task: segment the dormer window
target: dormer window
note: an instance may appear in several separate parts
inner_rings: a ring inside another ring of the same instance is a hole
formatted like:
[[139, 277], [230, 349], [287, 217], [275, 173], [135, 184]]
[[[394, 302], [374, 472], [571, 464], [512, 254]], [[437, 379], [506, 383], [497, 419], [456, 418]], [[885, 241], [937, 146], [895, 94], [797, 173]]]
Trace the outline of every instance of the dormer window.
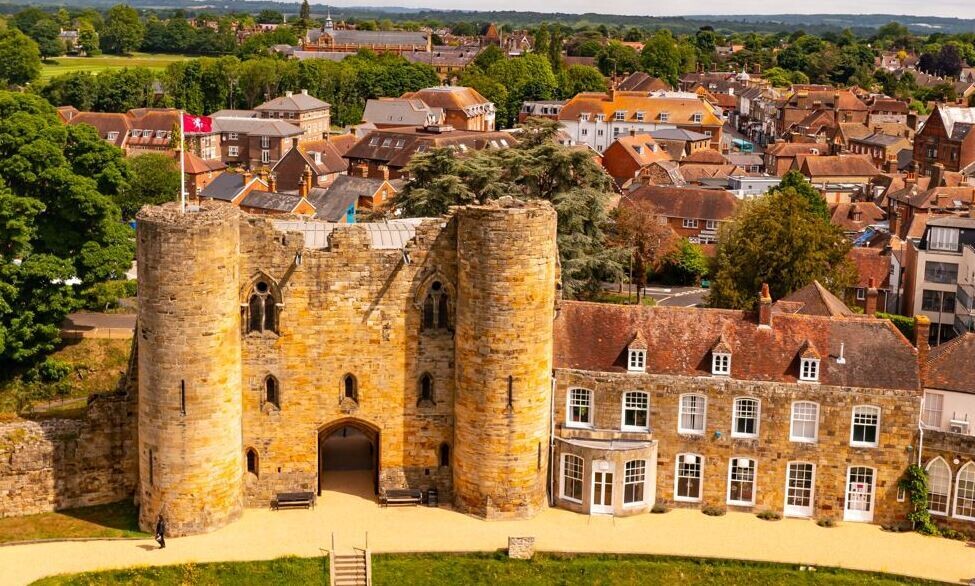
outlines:
[[660, 118], [660, 122], [668, 122], [669, 120], [669, 112], [661, 112], [659, 116]]
[[820, 360], [816, 358], [802, 358], [800, 365], [800, 380], [814, 382], [819, 380], [819, 372]]
[[692, 119], [693, 123], [701, 123], [703, 117], [701, 113], [694, 113]]
[[588, 113], [582, 113], [580, 116], [581, 121], [589, 121], [590, 119], [590, 114]]
[[646, 350], [640, 349], [630, 349], [628, 353], [628, 370], [632, 372], [645, 372], [646, 368]]
[[716, 376], [728, 376], [730, 373], [730, 367], [731, 355], [728, 353], [712, 353], [712, 374]]
[[596, 120], [600, 122], [604, 121], [605, 119], [605, 115], [601, 113], [600, 113], [596, 115]]
[[626, 111], [616, 111], [614, 117], [615, 121], [623, 121], [625, 118]]
[[634, 151], [638, 154], [643, 154], [643, 147], [640, 145], [634, 145]]
[[636, 120], [639, 122], [643, 122], [645, 118], [645, 113], [641, 111], [637, 111], [635, 114]]

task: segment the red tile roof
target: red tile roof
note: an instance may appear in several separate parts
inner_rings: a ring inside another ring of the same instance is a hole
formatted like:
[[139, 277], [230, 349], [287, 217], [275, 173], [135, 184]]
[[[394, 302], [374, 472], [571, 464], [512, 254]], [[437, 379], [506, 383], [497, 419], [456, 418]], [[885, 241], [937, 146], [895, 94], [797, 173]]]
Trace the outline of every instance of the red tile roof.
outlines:
[[[638, 330], [648, 342], [647, 373], [686, 376], [711, 376], [711, 349], [723, 338], [732, 351], [731, 376], [736, 379], [797, 383], [799, 357], [811, 344], [822, 356], [820, 380], [823, 384], [849, 387], [918, 390], [917, 352], [889, 321], [863, 317], [836, 318], [780, 314], [774, 315], [771, 328], [759, 328], [754, 313], [718, 309], [653, 307], [566, 301], [561, 304], [554, 326], [555, 335], [554, 368], [602, 372], [626, 372], [626, 348]], [[842, 343], [845, 361], [842, 365], [837, 361]]]
[[739, 204], [737, 198], [728, 191], [653, 185], [645, 185], [624, 196], [620, 202], [620, 207], [626, 207], [645, 202], [651, 204], [659, 214], [666, 217], [724, 221], [729, 219], [735, 212]]
[[889, 287], [890, 265], [890, 256], [884, 253], [883, 249], [877, 248], [856, 247], [851, 249], [848, 255], [856, 267], [859, 275], [857, 287], [867, 287], [872, 278], [878, 288], [885, 289]]
[[954, 391], [975, 394], [975, 371], [972, 367], [972, 356], [975, 356], [975, 333], [966, 333], [956, 338], [932, 349], [927, 364], [926, 379], [923, 384], [927, 388]]
[[788, 295], [775, 303], [773, 309], [778, 312], [802, 315], [844, 317], [855, 315], [841, 300], [818, 282], [814, 280], [812, 283]]

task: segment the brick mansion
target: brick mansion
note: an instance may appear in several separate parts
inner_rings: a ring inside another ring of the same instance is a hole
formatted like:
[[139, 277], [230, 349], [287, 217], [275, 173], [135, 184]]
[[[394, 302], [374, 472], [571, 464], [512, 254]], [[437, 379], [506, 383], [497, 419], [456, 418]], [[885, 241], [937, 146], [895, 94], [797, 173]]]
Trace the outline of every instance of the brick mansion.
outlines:
[[937, 417], [970, 380], [950, 365], [970, 352], [970, 338], [929, 351], [927, 318], [916, 319], [914, 340], [906, 338], [889, 321], [870, 316], [816, 312], [813, 300], [772, 300], [764, 289], [755, 312], [599, 304], [561, 299], [555, 212], [549, 205], [506, 199], [491, 204], [455, 208], [446, 217], [341, 225], [303, 218], [248, 215], [230, 204], [209, 201], [182, 214], [175, 204], [144, 208], [138, 219], [139, 313], [129, 383], [118, 393], [92, 397], [87, 427], [76, 431], [73, 463], [62, 465], [46, 502], [27, 502], [24, 495], [37, 476], [16, 475], [0, 498], [3, 513], [43, 510], [134, 497], [145, 529], [163, 513], [174, 536], [206, 532], [235, 521], [246, 507], [265, 507], [282, 492], [319, 492], [336, 469], [336, 445], [353, 440], [362, 445], [355, 467], [368, 474], [373, 493], [403, 488], [434, 489], [458, 510], [487, 519], [526, 518], [551, 505], [587, 514], [646, 514], [655, 505], [778, 512], [787, 516], [884, 523], [905, 519], [909, 504], [897, 484], [908, 465], [919, 463], [931, 472], [932, 505], [944, 521], [965, 528], [975, 519], [975, 474], [970, 437], [924, 429], [920, 418], [934, 417], [924, 395], [935, 389], [946, 397]]

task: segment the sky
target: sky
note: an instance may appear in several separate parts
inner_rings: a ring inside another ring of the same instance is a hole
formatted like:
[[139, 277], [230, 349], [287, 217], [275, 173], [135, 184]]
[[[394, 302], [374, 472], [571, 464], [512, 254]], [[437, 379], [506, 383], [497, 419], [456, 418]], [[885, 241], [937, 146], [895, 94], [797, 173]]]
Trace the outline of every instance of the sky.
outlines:
[[596, 12], [606, 14], [666, 16], [721, 14], [786, 14], [793, 13], [874, 14], [894, 14], [970, 18], [975, 18], [975, 2], [971, 0], [933, 0], [925, 2], [917, 0], [817, 0], [813, 2], [800, 2], [793, 0], [690, 0], [663, 2], [648, 2], [644, 0], [606, 0], [599, 2], [592, 0], [535, 0], [528, 2], [521, 0], [493, 0], [489, 3], [475, 0], [389, 0], [365, 2], [352, 2], [340, 0], [329, 4], [361, 7], [365, 5], [464, 10], [527, 10], [539, 12], [554, 12], [577, 13]]

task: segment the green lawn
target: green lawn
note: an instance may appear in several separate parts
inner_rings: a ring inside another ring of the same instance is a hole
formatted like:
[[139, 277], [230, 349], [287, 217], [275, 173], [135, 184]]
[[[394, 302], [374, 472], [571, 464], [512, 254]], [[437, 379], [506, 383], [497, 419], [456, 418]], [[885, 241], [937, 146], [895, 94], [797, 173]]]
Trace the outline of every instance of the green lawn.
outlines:
[[92, 57], [58, 57], [49, 62], [42, 63], [40, 81], [45, 81], [55, 76], [70, 72], [83, 71], [98, 73], [105, 70], [126, 67], [145, 67], [156, 70], [162, 70], [171, 63], [188, 59], [191, 57], [181, 55], [134, 53], [129, 56], [103, 55]]
[[56, 512], [0, 519], [0, 544], [22, 541], [49, 539], [90, 538], [145, 538], [149, 535], [139, 531], [137, 517], [138, 511], [130, 500], [111, 504], [73, 509]]
[[[634, 584], [765, 585], [796, 584], [861, 585], [927, 584], [933, 583], [892, 576], [825, 568], [812, 572], [799, 570], [798, 566], [788, 565], [700, 559], [642, 556], [581, 555], [575, 556], [539, 555], [532, 561], [509, 560], [501, 554], [426, 554], [400, 555], [373, 556], [373, 581], [376, 586], [445, 585], [576, 585], [580, 586]], [[43, 586], [80, 584], [87, 585], [115, 584], [138, 585], [216, 585], [223, 584], [265, 586], [301, 584], [328, 584], [327, 559], [286, 557], [270, 561], [198, 564], [133, 569], [46, 578], [35, 583]]]

